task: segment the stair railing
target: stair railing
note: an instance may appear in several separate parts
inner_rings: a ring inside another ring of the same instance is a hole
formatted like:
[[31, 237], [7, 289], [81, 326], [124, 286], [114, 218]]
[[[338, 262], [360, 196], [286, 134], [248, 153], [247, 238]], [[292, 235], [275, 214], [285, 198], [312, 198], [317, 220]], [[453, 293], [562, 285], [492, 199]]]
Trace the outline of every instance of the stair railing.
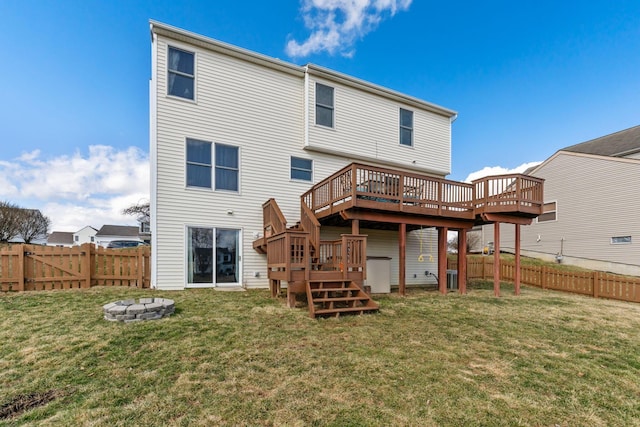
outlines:
[[286, 220], [277, 203], [274, 198], [271, 198], [262, 205], [263, 209], [263, 230], [265, 238], [284, 232], [286, 229]]

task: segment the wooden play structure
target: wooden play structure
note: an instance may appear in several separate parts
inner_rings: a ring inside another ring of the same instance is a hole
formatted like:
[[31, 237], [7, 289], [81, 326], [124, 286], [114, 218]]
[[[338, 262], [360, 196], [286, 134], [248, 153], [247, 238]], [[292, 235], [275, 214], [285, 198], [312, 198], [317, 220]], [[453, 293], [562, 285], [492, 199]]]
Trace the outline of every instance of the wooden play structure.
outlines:
[[[399, 274], [399, 291], [403, 296], [406, 291], [406, 233], [424, 227], [437, 227], [438, 283], [440, 292], [446, 293], [447, 247], [447, 231], [458, 230], [458, 247], [466, 248], [466, 232], [475, 225], [490, 223], [510, 223], [516, 226], [516, 262], [519, 263], [519, 226], [528, 224], [543, 211], [543, 179], [517, 174], [486, 177], [470, 183], [457, 182], [420, 174], [356, 163], [352, 163], [315, 185], [301, 196], [301, 210], [300, 221], [290, 228], [275, 200], [271, 198], [263, 204], [263, 235], [252, 243], [255, 250], [266, 255], [271, 294], [276, 297], [281, 291], [281, 282], [287, 282], [287, 299], [289, 306], [294, 307], [297, 297], [306, 297], [310, 316], [338, 316], [344, 313], [359, 314], [378, 310], [378, 304], [366, 293], [363, 285], [366, 278], [366, 236], [360, 234], [360, 229], [396, 230], [398, 234]], [[352, 233], [342, 234], [339, 240], [325, 241], [320, 239], [320, 229], [322, 225], [350, 228]], [[466, 257], [459, 257], [458, 266], [459, 293], [466, 293]], [[494, 268], [499, 269], [499, 228], [497, 225], [494, 238], [496, 262]], [[494, 276], [495, 292], [499, 296], [499, 270]], [[515, 286], [518, 293], [519, 277]]]

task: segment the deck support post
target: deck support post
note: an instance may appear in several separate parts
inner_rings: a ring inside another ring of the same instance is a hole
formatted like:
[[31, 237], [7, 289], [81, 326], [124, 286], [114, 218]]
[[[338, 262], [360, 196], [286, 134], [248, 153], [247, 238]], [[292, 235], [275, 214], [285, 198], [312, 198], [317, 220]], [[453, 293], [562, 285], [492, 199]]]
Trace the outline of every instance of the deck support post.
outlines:
[[494, 290], [494, 296], [499, 297], [500, 295], [500, 222], [494, 222], [494, 264], [493, 268]]
[[458, 232], [458, 266], [457, 264], [458, 272], [457, 276], [458, 282], [458, 292], [461, 294], [466, 294], [467, 266], [467, 229], [459, 229]]
[[520, 249], [521, 251], [521, 228], [520, 224], [515, 224], [515, 270], [514, 275], [515, 275], [514, 279], [515, 285], [515, 295], [520, 295], [521, 270]]
[[399, 226], [399, 284], [399, 291], [400, 295], [405, 296], [406, 294], [406, 224], [402, 222]]
[[439, 292], [443, 294], [447, 294], [447, 241], [448, 227], [439, 227], [438, 230], [438, 276]]
[[351, 219], [352, 233], [350, 234], [356, 235], [360, 234], [359, 229], [359, 219], [353, 219], [352, 221]]

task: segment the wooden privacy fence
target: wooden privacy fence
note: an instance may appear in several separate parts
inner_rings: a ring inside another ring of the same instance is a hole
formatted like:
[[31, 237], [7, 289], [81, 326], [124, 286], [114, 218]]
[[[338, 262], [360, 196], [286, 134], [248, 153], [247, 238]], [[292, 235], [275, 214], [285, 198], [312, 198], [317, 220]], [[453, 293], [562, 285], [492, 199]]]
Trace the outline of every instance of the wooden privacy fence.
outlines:
[[0, 292], [19, 291], [89, 288], [93, 286], [117, 286], [149, 288], [151, 272], [150, 265], [150, 247], [144, 246], [128, 249], [107, 249], [87, 243], [80, 246], [68, 247], [58, 247], [22, 244], [17, 244], [0, 247]]
[[[583, 272], [562, 270], [547, 266], [529, 266], [521, 265], [521, 283], [542, 288], [592, 296], [596, 298], [605, 298], [640, 303], [640, 278], [631, 277], [595, 271]], [[493, 278], [493, 257], [467, 257], [467, 279], [478, 279], [489, 280]], [[515, 278], [515, 262], [500, 260], [500, 280], [513, 282]], [[449, 269], [456, 269], [456, 260], [449, 259]]]

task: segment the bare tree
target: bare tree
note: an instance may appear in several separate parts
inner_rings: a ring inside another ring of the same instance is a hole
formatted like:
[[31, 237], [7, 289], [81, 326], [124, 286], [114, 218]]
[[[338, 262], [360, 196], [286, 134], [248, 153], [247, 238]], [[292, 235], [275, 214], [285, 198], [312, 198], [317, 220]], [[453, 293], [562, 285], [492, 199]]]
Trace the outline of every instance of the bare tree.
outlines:
[[19, 235], [20, 208], [16, 205], [6, 201], [0, 201], [0, 241], [5, 243]]
[[142, 202], [142, 203], [138, 203], [130, 206], [123, 210], [121, 214], [135, 216], [139, 223], [150, 223], [150, 202]]
[[[468, 233], [466, 243], [466, 252], [464, 253], [469, 253], [470, 249], [474, 247], [478, 244], [480, 240], [480, 236], [474, 232], [474, 234]], [[454, 237], [447, 242], [448, 247], [449, 251], [454, 252], [458, 252], [458, 238]]]
[[20, 209], [18, 229], [19, 235], [21, 236], [25, 243], [30, 243], [34, 240], [40, 238], [46, 238], [51, 224], [50, 218], [44, 215], [38, 209]]

